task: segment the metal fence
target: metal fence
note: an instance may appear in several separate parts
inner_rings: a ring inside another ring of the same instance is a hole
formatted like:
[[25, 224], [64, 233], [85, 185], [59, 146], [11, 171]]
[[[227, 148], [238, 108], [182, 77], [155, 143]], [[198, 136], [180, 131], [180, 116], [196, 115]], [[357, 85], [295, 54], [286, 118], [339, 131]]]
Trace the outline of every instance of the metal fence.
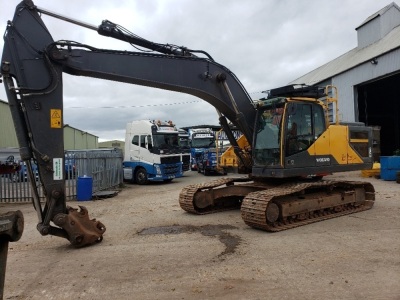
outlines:
[[[67, 201], [76, 199], [77, 191], [77, 182], [80, 176], [91, 176], [93, 181], [92, 194], [98, 193], [98, 192], [115, 188], [121, 185], [123, 181], [123, 177], [122, 162], [123, 158], [122, 149], [113, 149], [74, 150], [69, 150], [65, 152], [65, 178], [66, 188], [65, 192]], [[29, 176], [27, 177], [21, 172], [10, 174], [3, 174], [0, 178], [0, 203], [24, 203], [29, 202], [33, 199]], [[45, 199], [41, 185], [40, 180], [36, 180], [36, 183], [41, 201], [45, 201]]]

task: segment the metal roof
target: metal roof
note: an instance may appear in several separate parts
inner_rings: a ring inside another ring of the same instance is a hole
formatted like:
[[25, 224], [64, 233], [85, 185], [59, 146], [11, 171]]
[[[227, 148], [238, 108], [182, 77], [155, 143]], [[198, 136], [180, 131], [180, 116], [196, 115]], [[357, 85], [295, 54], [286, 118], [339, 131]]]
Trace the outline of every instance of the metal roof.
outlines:
[[366, 19], [363, 23], [359, 25], [356, 29], [357, 30], [367, 23], [376, 18], [377, 17], [382, 15], [392, 7], [394, 6], [395, 7], [400, 10], [400, 9], [395, 2], [392, 2], [392, 3], [388, 5], [383, 8]]
[[363, 63], [367, 62], [384, 54], [400, 48], [400, 26], [397, 26], [384, 37], [375, 43], [361, 49], [355, 48], [333, 60], [310, 72], [290, 82], [290, 84], [305, 84], [312, 85], [320, 82], [339, 74], [351, 69]]

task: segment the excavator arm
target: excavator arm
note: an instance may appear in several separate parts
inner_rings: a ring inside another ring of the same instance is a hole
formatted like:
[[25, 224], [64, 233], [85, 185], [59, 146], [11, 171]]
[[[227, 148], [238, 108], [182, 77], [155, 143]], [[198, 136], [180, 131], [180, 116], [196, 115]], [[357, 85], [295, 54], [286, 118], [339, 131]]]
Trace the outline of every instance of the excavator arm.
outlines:
[[[21, 157], [28, 165], [28, 171], [32, 158], [36, 161], [46, 201], [42, 209], [36, 185], [32, 184], [34, 191], [34, 205], [39, 219], [38, 230], [43, 235], [50, 234], [66, 238], [75, 246], [85, 246], [101, 240], [106, 227], [100, 222], [89, 219], [86, 208], [82, 207], [80, 211], [67, 207], [65, 199], [65, 181], [63, 177], [64, 154], [63, 139], [63, 94], [62, 73], [106, 79], [185, 93], [201, 98], [215, 107], [219, 113], [221, 125], [227, 127], [227, 118], [242, 131], [248, 140], [252, 139], [256, 110], [248, 94], [238, 79], [229, 69], [217, 63], [205, 51], [196, 51], [181, 47], [153, 43], [126, 32], [119, 26], [106, 20], [96, 29], [99, 33], [153, 50], [159, 53], [121, 51], [97, 49], [87, 45], [68, 41], [54, 41], [41, 18], [41, 12], [56, 16], [38, 8], [29, 0], [24, 0], [17, 6], [13, 20], [8, 23], [4, 37], [5, 41], [1, 63], [1, 70], [20, 148]], [[199, 58], [194, 53], [206, 56]], [[236, 142], [232, 135], [232, 145]], [[94, 26], [85, 26], [93, 30]]]

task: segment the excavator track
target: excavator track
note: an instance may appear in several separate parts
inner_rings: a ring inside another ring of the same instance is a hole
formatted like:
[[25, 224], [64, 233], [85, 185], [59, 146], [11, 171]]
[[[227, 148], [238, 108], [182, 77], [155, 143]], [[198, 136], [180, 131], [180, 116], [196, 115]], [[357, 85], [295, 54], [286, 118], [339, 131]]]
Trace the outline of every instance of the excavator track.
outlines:
[[[190, 185], [182, 189], [179, 196], [179, 203], [182, 209], [190, 213], [197, 214], [206, 214], [241, 208], [241, 199], [238, 199], [238, 197], [234, 197], [234, 199], [228, 200], [222, 203], [218, 203], [214, 202], [215, 198], [215, 192], [217, 188], [233, 186], [237, 182], [244, 183], [252, 180], [246, 176], [242, 178], [224, 178], [216, 180], [206, 183]], [[203, 208], [199, 207], [196, 203], [196, 198], [203, 193], [209, 193], [211, 198]]]
[[333, 218], [366, 210], [372, 208], [375, 198], [374, 186], [367, 182], [329, 181], [322, 180], [322, 181], [285, 184], [268, 189], [251, 193], [244, 198], [241, 208], [241, 214], [244, 221], [249, 226], [267, 231], [274, 232], [285, 230], [308, 224]]
[[200, 215], [241, 208], [241, 216], [245, 223], [249, 226], [271, 232], [275, 232], [289, 229], [345, 215], [363, 211], [372, 208], [375, 198], [374, 188], [369, 182], [346, 181], [330, 181], [326, 180], [314, 181], [303, 181], [294, 183], [276, 184], [257, 183], [248, 178], [224, 178], [206, 183], [190, 185], [181, 190], [179, 202], [182, 209], [188, 212]]

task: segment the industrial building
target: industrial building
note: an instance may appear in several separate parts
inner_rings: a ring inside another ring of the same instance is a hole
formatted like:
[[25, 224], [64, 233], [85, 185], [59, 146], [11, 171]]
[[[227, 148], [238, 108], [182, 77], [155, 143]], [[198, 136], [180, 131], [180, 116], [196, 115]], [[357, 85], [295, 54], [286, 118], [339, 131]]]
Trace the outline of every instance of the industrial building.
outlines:
[[[64, 127], [64, 146], [65, 150], [95, 149], [98, 148], [98, 137], [94, 135], [84, 131], [75, 128], [67, 124]], [[0, 100], [0, 129], [1, 127], [0, 136], [0, 148], [6, 148], [19, 147], [11, 114], [8, 102]]]
[[111, 140], [109, 141], [99, 142], [98, 147], [99, 148], [117, 148], [122, 150], [122, 153], [124, 153], [125, 143], [125, 141], [117, 140]]
[[89, 133], [73, 127], [65, 123], [64, 128], [64, 149], [67, 150], [93, 149], [98, 149], [98, 137], [94, 135]]
[[353, 122], [363, 122], [370, 126], [380, 126], [380, 147], [381, 155], [391, 156], [395, 150], [400, 149], [400, 97], [397, 91], [400, 83], [400, 7], [393, 2], [369, 17], [355, 29], [357, 33], [357, 47], [312, 71], [294, 80], [289, 84], [304, 84], [317, 86], [332, 85], [336, 86], [338, 90], [339, 115], [342, 121]]
[[0, 129], [1, 127], [0, 136], [0, 148], [17, 147], [18, 147], [18, 143], [14, 127], [14, 125], [8, 103], [2, 100], [0, 100]]

